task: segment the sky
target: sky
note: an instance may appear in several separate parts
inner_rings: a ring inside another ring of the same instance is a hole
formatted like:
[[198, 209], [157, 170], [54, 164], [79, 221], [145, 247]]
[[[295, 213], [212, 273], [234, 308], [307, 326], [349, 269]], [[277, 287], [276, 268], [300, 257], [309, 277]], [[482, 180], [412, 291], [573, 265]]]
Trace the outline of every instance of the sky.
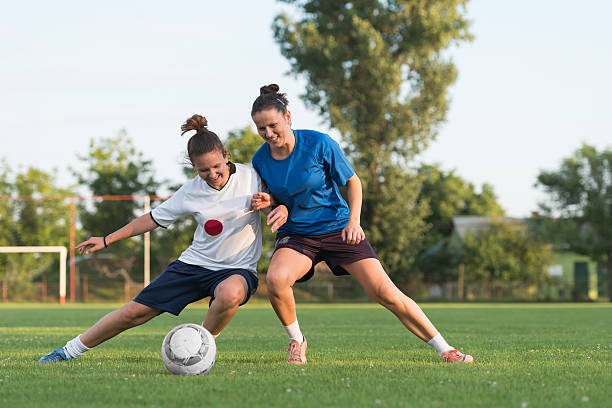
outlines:
[[[180, 123], [196, 112], [208, 117], [209, 128], [224, 138], [229, 131], [251, 126], [250, 107], [261, 85], [277, 82], [289, 96], [293, 127], [313, 129], [338, 135], [299, 99], [305, 87], [305, 79], [288, 74], [289, 66], [272, 37], [271, 22], [278, 13], [291, 7], [272, 0], [220, 2], [198, 1], [163, 2], [159, 1], [110, 1], [99, 3], [60, 0], [56, 1], [6, 2], [0, 15], [0, 157], [16, 170], [32, 166], [57, 174], [57, 184], [66, 186], [75, 182], [68, 168], [83, 169], [77, 157], [87, 154], [90, 141], [110, 137], [125, 129], [145, 158], [152, 159], [157, 178], [181, 182], [186, 140], [180, 136]], [[579, 2], [563, 0], [471, 0], [466, 11], [475, 40], [448, 50], [459, 72], [458, 80], [450, 89], [451, 104], [446, 123], [440, 127], [439, 134], [418, 160], [427, 163], [437, 163], [479, 187], [484, 183], [491, 184], [508, 216], [528, 216], [544, 196], [534, 186], [539, 171], [555, 169], [584, 142], [602, 148], [612, 148], [612, 119], [610, 99], [612, 92], [612, 25], [608, 24], [612, 2], [591, 0]]]

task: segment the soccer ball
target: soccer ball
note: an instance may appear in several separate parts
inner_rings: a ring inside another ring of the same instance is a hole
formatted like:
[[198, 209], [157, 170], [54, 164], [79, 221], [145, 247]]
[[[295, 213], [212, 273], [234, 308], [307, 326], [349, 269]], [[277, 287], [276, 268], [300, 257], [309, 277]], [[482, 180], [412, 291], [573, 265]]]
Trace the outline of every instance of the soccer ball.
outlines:
[[174, 374], [183, 375], [191, 375], [206, 374], [210, 371], [214, 364], [216, 359], [216, 345], [212, 334], [200, 325], [190, 323], [186, 323], [175, 327], [164, 338], [161, 349], [162, 359], [169, 371]]

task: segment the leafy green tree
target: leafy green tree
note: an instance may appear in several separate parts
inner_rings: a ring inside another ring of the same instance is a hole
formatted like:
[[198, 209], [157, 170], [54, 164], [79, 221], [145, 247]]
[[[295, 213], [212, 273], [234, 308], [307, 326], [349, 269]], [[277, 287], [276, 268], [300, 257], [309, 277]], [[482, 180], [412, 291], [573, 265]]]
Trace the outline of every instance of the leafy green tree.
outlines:
[[564, 220], [553, 227], [558, 238], [562, 232], [562, 240], [575, 252], [586, 255], [603, 264], [608, 271], [610, 290], [610, 300], [612, 300], [612, 148], [599, 151], [594, 147], [583, 143], [583, 146], [575, 151], [572, 156], [563, 160], [561, 166], [556, 170], [539, 172], [536, 185], [542, 188], [547, 195], [547, 199], [539, 205], [545, 215]]
[[427, 202], [430, 209], [430, 213], [425, 220], [432, 228], [427, 235], [431, 244], [451, 235], [453, 227], [452, 217], [462, 215], [478, 215], [494, 217], [504, 216], [504, 210], [498, 202], [492, 186], [486, 183], [482, 185], [481, 192], [477, 192], [475, 186], [455, 174], [454, 170], [446, 172], [442, 170], [436, 165], [429, 165], [423, 164], [418, 170], [418, 174], [422, 176], [422, 185], [418, 200]]
[[[57, 186], [53, 175], [29, 166], [24, 172], [14, 173], [5, 161], [0, 161], [0, 246], [68, 246], [70, 210], [66, 198], [72, 194], [69, 190]], [[5, 279], [11, 284], [14, 292], [26, 297], [32, 290], [32, 280], [57, 264], [57, 257], [50, 255], [16, 254], [0, 254], [0, 278]], [[32, 199], [15, 200], [16, 197], [32, 197]]]
[[527, 226], [523, 223], [503, 221], [491, 221], [489, 229], [475, 233], [468, 233], [462, 241], [461, 252], [461, 260], [465, 266], [465, 283], [477, 283], [486, 285], [491, 282], [523, 282], [527, 284], [540, 284], [546, 279], [545, 268], [552, 263], [552, 256], [550, 245], [534, 238], [529, 234]]
[[[159, 184], [154, 178], [154, 172], [151, 161], [143, 159], [143, 154], [136, 149], [125, 130], [121, 130], [115, 137], [105, 138], [98, 141], [91, 139], [88, 154], [77, 157], [86, 165], [85, 172], [73, 171], [80, 185], [87, 186], [92, 195], [126, 195], [139, 194], [154, 195]], [[94, 211], [88, 211], [86, 207], [81, 208], [81, 219], [84, 229], [91, 234], [98, 235], [111, 232], [121, 227], [131, 220], [142, 205], [139, 201], [133, 200], [114, 201], [110, 200], [94, 201]]]
[[[363, 213], [364, 229], [368, 240], [372, 242], [378, 254], [390, 275], [404, 283], [412, 279], [413, 265], [415, 261], [419, 244], [423, 238], [426, 230], [424, 218], [428, 212], [427, 206], [417, 202], [419, 187], [418, 179], [409, 174], [402, 168], [388, 164], [380, 165], [379, 185], [376, 189], [378, 195], [374, 195], [368, 187], [373, 182], [367, 176], [364, 181], [364, 196]], [[358, 167], [356, 171], [361, 174]]]
[[230, 131], [224, 144], [232, 162], [247, 164], [251, 163], [252, 157], [263, 143], [262, 139], [257, 133], [253, 131], [251, 127], [249, 126], [244, 128]]
[[[143, 154], [137, 150], [123, 129], [116, 136], [97, 140], [91, 139], [88, 154], [78, 157], [85, 165], [85, 171], [73, 171], [80, 185], [87, 186], [92, 195], [154, 195], [159, 185], [155, 179], [151, 160], [143, 159]], [[92, 236], [101, 236], [114, 231], [131, 221], [136, 216], [142, 214], [142, 200], [95, 200], [92, 207], [87, 203], [78, 206], [83, 231]], [[120, 276], [128, 283], [132, 281], [130, 270], [137, 265], [141, 264], [143, 257], [141, 238], [133, 238], [114, 244], [111, 250], [94, 256], [95, 261], [90, 265], [97, 271], [112, 278]]]
[[424, 219], [430, 228], [425, 234], [421, 244], [421, 249], [415, 266], [425, 281], [440, 283], [456, 278], [460, 261], [460, 254], [449, 243], [453, 228], [453, 217], [461, 215], [477, 215], [493, 217], [503, 216], [504, 212], [498, 202], [492, 187], [486, 183], [482, 185], [481, 192], [477, 192], [473, 184], [468, 182], [455, 174], [453, 170], [446, 172], [442, 170], [436, 165], [429, 165], [423, 164], [418, 169], [418, 173], [422, 180], [422, 185], [417, 201], [427, 204], [430, 209], [430, 214]]
[[447, 88], [456, 80], [456, 70], [450, 59], [443, 55], [448, 47], [461, 41], [471, 39], [464, 13], [467, 0], [449, 0], [430, 2], [412, 0], [372, 1], [357, 1], [283, 0], [299, 9], [299, 20], [294, 20], [287, 14], [278, 15], [273, 24], [274, 35], [294, 74], [307, 78], [306, 92], [302, 96], [308, 106], [316, 108], [330, 126], [338, 130], [345, 144], [345, 150], [364, 184], [363, 224], [367, 234], [392, 274], [403, 276], [411, 263], [425, 228], [424, 217], [427, 213], [426, 206], [416, 201], [419, 184], [418, 178], [408, 168], [409, 161], [427, 146], [436, 135], [438, 126], [445, 120], [448, 104]]

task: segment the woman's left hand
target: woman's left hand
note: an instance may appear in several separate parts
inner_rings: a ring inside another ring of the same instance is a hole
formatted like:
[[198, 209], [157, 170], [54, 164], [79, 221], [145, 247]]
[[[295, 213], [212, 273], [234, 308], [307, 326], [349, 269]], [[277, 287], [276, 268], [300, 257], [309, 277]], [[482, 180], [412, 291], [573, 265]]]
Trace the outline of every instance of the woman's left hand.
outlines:
[[267, 225], [271, 225], [271, 232], [275, 232], [287, 221], [288, 215], [288, 208], [284, 205], [280, 205], [275, 208], [271, 210], [267, 217]]
[[358, 244], [365, 239], [365, 234], [363, 230], [358, 222], [350, 221], [349, 221], [342, 231], [341, 236], [343, 240], [349, 244], [354, 245]]

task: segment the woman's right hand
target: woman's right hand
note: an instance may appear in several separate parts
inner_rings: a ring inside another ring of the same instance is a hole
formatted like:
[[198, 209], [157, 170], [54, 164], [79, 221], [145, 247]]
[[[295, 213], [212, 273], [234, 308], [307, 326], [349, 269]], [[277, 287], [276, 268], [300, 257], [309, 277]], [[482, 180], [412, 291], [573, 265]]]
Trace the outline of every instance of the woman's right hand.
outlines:
[[103, 237], [90, 237], [89, 239], [77, 245], [75, 248], [79, 250], [80, 255], [86, 254], [90, 254], [99, 250], [105, 248], [104, 239]]
[[255, 211], [255, 210], [259, 210], [264, 209], [272, 205], [272, 198], [270, 194], [263, 192], [258, 192], [253, 195], [251, 202], [251, 209]]

